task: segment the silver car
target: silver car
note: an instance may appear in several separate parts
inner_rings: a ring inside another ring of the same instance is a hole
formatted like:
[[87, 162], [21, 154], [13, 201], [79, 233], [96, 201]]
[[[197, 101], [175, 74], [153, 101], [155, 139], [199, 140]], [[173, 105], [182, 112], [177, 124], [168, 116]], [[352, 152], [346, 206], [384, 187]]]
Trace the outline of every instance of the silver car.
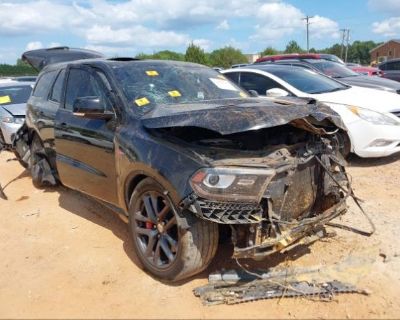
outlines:
[[31, 93], [34, 83], [35, 82], [6, 81], [6, 82], [0, 83], [0, 143], [5, 147], [9, 146], [12, 142], [15, 133], [25, 121], [26, 103]]

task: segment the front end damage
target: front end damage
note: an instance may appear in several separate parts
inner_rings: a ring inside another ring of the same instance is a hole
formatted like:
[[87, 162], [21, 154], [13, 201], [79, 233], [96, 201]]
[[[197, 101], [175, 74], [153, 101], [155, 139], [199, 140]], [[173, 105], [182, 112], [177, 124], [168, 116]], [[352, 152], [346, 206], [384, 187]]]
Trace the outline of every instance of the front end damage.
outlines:
[[339, 150], [340, 146], [336, 134], [339, 129], [311, 118], [294, 119], [285, 125], [225, 135], [215, 134], [207, 130], [191, 127], [184, 127], [163, 129], [163, 136], [172, 136], [186, 141], [194, 152], [208, 161], [209, 167], [198, 170], [192, 177], [190, 182], [193, 192], [181, 202], [181, 210], [188, 210], [200, 218], [214, 223], [231, 225], [234, 248], [233, 257], [259, 259], [279, 251], [287, 250], [299, 244], [309, 243], [327, 235], [323, 226], [333, 219], [346, 212], [346, 198], [351, 195], [351, 190], [344, 166], [345, 162]]

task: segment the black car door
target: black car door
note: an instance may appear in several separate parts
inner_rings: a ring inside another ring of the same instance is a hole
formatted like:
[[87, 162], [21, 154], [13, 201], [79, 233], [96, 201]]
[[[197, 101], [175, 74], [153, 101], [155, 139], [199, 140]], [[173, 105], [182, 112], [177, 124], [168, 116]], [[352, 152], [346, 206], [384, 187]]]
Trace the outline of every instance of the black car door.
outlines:
[[[113, 204], [117, 204], [116, 175], [114, 152], [114, 137], [117, 119], [113, 107], [113, 102], [109, 94], [110, 88], [105, 75], [98, 70], [87, 66], [69, 67], [63, 105], [56, 114], [55, 135], [57, 169], [62, 183], [68, 186]], [[113, 114], [112, 119], [91, 119], [73, 113], [73, 106], [76, 98], [97, 97], [105, 111]]]

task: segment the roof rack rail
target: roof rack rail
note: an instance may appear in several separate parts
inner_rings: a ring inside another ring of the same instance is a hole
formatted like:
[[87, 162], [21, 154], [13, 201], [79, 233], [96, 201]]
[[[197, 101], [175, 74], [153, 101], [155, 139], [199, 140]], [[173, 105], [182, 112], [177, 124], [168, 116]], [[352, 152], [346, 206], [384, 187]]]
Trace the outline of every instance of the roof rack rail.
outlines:
[[142, 59], [127, 57], [117, 57], [113, 58], [106, 59], [108, 60], [115, 61], [135, 61], [140, 60]]

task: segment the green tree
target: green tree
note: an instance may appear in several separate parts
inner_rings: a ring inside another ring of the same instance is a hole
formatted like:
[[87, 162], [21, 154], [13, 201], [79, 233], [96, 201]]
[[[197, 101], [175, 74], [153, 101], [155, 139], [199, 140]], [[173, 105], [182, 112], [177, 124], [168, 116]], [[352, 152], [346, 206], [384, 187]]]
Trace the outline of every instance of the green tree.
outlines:
[[354, 41], [349, 48], [348, 55], [348, 61], [355, 62], [359, 63], [363, 65], [367, 65], [371, 62], [370, 59], [370, 55], [369, 51], [379, 45], [379, 43], [376, 43], [372, 41]]
[[279, 54], [279, 51], [274, 48], [270, 46], [269, 46], [263, 50], [260, 54], [261, 57], [270, 55], [274, 55]]
[[303, 53], [304, 51], [299, 45], [296, 41], [292, 40], [287, 44], [287, 45], [285, 49], [284, 53]]
[[219, 67], [228, 68], [235, 64], [245, 63], [249, 63], [245, 55], [238, 49], [236, 49], [230, 46], [228, 46], [223, 48], [215, 50], [210, 54], [209, 59], [211, 66]]
[[184, 57], [186, 62], [192, 62], [207, 65], [207, 57], [203, 49], [193, 43], [191, 43], [188, 47], [187, 49]]

